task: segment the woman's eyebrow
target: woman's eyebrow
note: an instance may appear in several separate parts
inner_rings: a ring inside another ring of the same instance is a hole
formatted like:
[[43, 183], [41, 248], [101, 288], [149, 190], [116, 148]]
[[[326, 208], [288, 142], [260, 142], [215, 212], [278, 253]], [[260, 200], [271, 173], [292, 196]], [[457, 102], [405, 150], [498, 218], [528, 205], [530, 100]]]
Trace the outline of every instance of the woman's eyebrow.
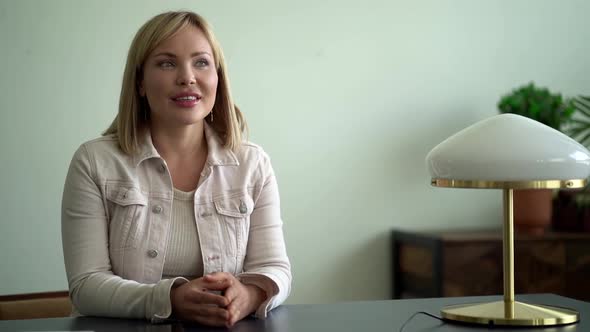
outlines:
[[[162, 52], [155, 54], [154, 57], [163, 56], [172, 57], [170, 58], [175, 58], [177, 57], [174, 53], [168, 52]], [[211, 54], [207, 52], [202, 51], [200, 52], [195, 52], [191, 54], [191, 57], [194, 57], [202, 55], [207, 55], [211, 56]]]

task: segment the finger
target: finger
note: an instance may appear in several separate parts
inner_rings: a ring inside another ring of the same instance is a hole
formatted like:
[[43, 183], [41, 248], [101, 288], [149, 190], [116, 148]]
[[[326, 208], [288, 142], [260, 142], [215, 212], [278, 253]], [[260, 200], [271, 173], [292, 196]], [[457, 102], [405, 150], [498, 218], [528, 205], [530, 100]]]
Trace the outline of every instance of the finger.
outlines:
[[232, 280], [228, 279], [222, 279], [214, 281], [209, 281], [206, 279], [204, 279], [200, 286], [201, 286], [205, 289], [209, 290], [224, 291], [228, 288], [235, 284]]
[[242, 318], [241, 315], [241, 311], [238, 309], [231, 309], [234, 311], [231, 311], [227, 314], [229, 314], [229, 320], [228, 318], [229, 324], [229, 326], [232, 326], [238, 321]]
[[240, 314], [239, 310], [235, 307], [234, 306], [231, 310], [228, 306], [227, 308], [228, 314], [227, 325], [226, 325], [228, 328], [233, 326], [234, 324], [240, 320], [239, 314]]
[[209, 305], [198, 305], [191, 308], [191, 316], [192, 320], [196, 321], [202, 324], [214, 326], [225, 326], [229, 322], [230, 316], [228, 311], [222, 308], [217, 307]]
[[217, 279], [225, 279], [233, 277], [233, 275], [227, 272], [212, 272], [214, 273], [210, 273], [203, 276], [204, 278]]
[[239, 292], [238, 287], [234, 286], [231, 286], [226, 289], [224, 293], [225, 298], [227, 299], [229, 303], [233, 302], [238, 296]]
[[192, 284], [194, 288], [204, 292], [212, 290], [217, 291], [223, 291], [230, 286], [231, 286], [231, 282], [230, 281], [225, 279], [217, 281], [212, 281], [208, 280], [203, 277], [197, 279], [196, 278]]
[[225, 308], [228, 312], [231, 318], [232, 315], [235, 315], [238, 311], [239, 313], [239, 305], [237, 302], [239, 301], [235, 301], [231, 303]]
[[243, 309], [243, 304], [244, 304], [242, 300], [238, 298], [229, 304], [226, 308], [228, 312], [230, 317], [230, 321], [233, 320], [234, 322], [242, 318], [241, 313], [244, 308]]
[[198, 316], [194, 316], [192, 320], [197, 322], [203, 325], [221, 327], [227, 327], [228, 325], [228, 319], [221, 318], [216, 316], [200, 316], [196, 315]]
[[219, 295], [196, 289], [192, 289], [186, 293], [185, 298], [186, 300], [196, 304], [205, 304], [216, 305], [222, 307], [226, 307], [229, 303], [226, 297]]
[[217, 272], [210, 274], [206, 275], [203, 277], [204, 281], [209, 282], [229, 282], [234, 283], [232, 282], [236, 279], [235, 278], [232, 274], [225, 272]]
[[233, 283], [232, 282], [228, 280], [224, 280], [224, 281], [205, 283], [202, 284], [203, 288], [201, 289], [216, 291], [225, 291], [227, 288], [232, 287]]
[[215, 306], [209, 305], [196, 305], [191, 308], [191, 312], [195, 317], [199, 316], [200, 317], [210, 317], [227, 321], [230, 317], [230, 312], [226, 309]]

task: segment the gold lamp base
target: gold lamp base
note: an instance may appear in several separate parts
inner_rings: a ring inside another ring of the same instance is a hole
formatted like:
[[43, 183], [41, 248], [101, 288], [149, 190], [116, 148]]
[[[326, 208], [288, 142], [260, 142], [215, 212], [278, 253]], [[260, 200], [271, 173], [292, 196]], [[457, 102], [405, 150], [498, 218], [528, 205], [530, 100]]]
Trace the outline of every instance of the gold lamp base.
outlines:
[[456, 305], [446, 307], [441, 310], [442, 318], [449, 320], [470, 323], [490, 325], [533, 326], [547, 326], [569, 324], [579, 321], [579, 312], [570, 309], [543, 305], [536, 305], [519, 302], [511, 302], [497, 301], [497, 302]]
[[463, 188], [488, 188], [503, 189], [504, 214], [503, 233], [503, 262], [504, 300], [490, 303], [468, 304], [457, 305], [443, 308], [441, 312], [443, 318], [448, 320], [469, 323], [492, 325], [531, 326], [546, 326], [570, 324], [579, 321], [579, 313], [572, 309], [541, 305], [533, 305], [515, 301], [514, 290], [514, 232], [513, 189], [533, 189], [580, 188], [586, 185], [587, 179], [523, 181], [471, 181], [444, 179], [432, 179], [431, 184], [440, 187]]

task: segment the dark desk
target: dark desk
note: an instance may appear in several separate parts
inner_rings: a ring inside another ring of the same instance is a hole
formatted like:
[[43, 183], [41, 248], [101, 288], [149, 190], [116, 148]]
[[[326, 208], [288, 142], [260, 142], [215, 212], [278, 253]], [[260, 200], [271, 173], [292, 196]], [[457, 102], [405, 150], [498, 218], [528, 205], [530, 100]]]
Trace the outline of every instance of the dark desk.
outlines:
[[[315, 305], [286, 305], [273, 310], [267, 320], [247, 319], [236, 324], [230, 331], [243, 332], [255, 332], [272, 331], [289, 332], [338, 331], [342, 332], [353, 331], [369, 332], [398, 331], [403, 323], [416, 311], [427, 311], [440, 317], [439, 310], [444, 305], [472, 302], [485, 302], [502, 299], [498, 296], [482, 296], [477, 297], [396, 300]], [[225, 331], [225, 329], [175, 324], [152, 325], [144, 321], [82, 317], [80, 318], [63, 318], [11, 321], [0, 321], [0, 331], [86, 331], [109, 332], [136, 331], [154, 332]], [[576, 324], [558, 327], [534, 329], [524, 328], [490, 328], [486, 326], [466, 326], [450, 324], [419, 314], [405, 327], [404, 332], [418, 331], [422, 332], [431, 331], [512, 331], [573, 332], [590, 331], [590, 303], [550, 294], [530, 294], [517, 297], [520, 301], [569, 307], [580, 311], [581, 321]]]

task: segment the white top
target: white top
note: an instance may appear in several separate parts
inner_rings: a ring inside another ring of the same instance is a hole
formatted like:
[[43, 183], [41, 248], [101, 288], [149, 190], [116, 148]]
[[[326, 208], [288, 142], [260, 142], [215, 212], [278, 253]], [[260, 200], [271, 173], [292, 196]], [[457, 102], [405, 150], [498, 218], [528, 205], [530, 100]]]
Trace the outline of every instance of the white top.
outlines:
[[163, 278], [172, 278], [181, 276], [190, 280], [196, 278], [203, 276], [203, 260], [199, 242], [195, 216], [194, 211], [194, 197], [195, 191], [185, 192], [174, 188], [174, 194], [172, 210], [172, 220], [169, 233], [168, 247], [166, 251], [163, 270]]

